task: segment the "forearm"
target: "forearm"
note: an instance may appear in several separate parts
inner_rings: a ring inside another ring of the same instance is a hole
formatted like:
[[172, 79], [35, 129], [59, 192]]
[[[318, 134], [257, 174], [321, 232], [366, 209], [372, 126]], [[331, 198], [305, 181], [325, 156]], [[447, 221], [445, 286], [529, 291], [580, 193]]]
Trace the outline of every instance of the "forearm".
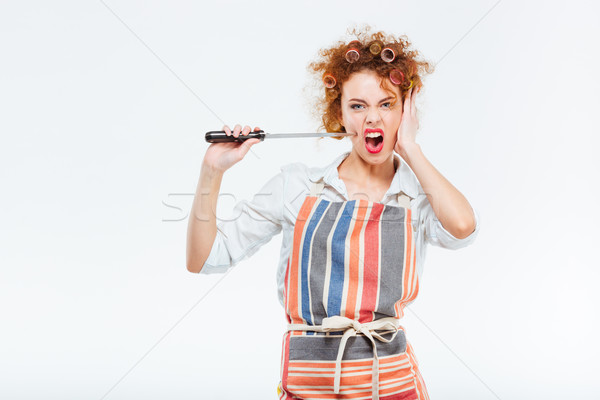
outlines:
[[209, 255], [217, 233], [216, 216], [216, 209], [223, 173], [213, 170], [203, 163], [193, 203], [188, 222], [186, 259], [187, 269], [191, 272], [199, 273], [207, 259]]
[[461, 239], [466, 237], [474, 231], [476, 222], [472, 208], [467, 200], [433, 165], [425, 156], [419, 144], [413, 143], [400, 154], [414, 172], [418, 179], [437, 217], [440, 221], [445, 229], [454, 236]]

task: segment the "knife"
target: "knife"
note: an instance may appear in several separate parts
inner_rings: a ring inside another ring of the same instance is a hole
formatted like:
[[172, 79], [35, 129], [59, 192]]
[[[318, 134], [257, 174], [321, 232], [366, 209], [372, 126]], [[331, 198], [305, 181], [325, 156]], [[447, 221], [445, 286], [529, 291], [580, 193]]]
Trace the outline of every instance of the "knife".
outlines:
[[235, 142], [242, 142], [248, 139], [255, 138], [260, 139], [260, 141], [264, 141], [265, 139], [286, 138], [324, 137], [347, 136], [353, 136], [357, 133], [296, 133], [274, 134], [268, 134], [261, 130], [251, 132], [247, 135], [240, 134], [236, 139], [233, 135], [227, 135], [225, 131], [212, 131], [206, 132], [205, 136], [206, 142], [212, 143]]

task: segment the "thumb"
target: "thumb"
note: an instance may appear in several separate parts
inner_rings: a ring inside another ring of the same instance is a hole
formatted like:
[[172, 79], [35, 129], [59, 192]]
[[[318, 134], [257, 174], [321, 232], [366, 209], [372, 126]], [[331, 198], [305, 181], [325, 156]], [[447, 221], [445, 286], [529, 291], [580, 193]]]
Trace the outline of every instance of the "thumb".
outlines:
[[240, 147], [244, 155], [245, 154], [249, 151], [249, 150], [251, 146], [261, 141], [259, 140], [261, 139], [254, 138], [252, 139], [248, 139], [244, 141]]

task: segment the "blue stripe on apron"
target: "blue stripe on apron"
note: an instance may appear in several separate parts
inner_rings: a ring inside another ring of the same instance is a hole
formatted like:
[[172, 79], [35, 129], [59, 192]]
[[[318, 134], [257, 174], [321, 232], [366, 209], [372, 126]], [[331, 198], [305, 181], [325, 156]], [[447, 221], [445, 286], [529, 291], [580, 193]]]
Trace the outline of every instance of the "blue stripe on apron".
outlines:
[[352, 200], [347, 202], [335, 228], [332, 241], [332, 264], [328, 298], [327, 315], [340, 315], [341, 306], [343, 293], [345, 268], [345, 254], [346, 240], [356, 201]]
[[[315, 229], [329, 203], [328, 201], [321, 201], [314, 213], [310, 221], [306, 230], [306, 234], [303, 245], [301, 265], [302, 299], [302, 315], [307, 324], [313, 324], [310, 311], [310, 301], [308, 283], [309, 283], [308, 274], [308, 259], [310, 252], [310, 246]], [[307, 334], [314, 335], [315, 331], [308, 331]]]

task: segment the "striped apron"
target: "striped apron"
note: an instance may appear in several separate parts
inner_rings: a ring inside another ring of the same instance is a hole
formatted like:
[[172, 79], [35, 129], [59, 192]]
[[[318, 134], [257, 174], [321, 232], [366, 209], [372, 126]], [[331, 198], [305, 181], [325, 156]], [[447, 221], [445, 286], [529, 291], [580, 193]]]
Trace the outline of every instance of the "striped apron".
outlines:
[[399, 320], [403, 315], [403, 308], [417, 297], [418, 289], [410, 198], [401, 192], [398, 197], [400, 207], [364, 200], [333, 202], [319, 197], [324, 185], [322, 179], [312, 185], [310, 195], [306, 197], [301, 207], [294, 227], [293, 244], [287, 265], [284, 288], [284, 305], [288, 322], [288, 331], [283, 335], [280, 380], [277, 390], [279, 399], [338, 399], [429, 400], [427, 391], [418, 369], [418, 364]]

